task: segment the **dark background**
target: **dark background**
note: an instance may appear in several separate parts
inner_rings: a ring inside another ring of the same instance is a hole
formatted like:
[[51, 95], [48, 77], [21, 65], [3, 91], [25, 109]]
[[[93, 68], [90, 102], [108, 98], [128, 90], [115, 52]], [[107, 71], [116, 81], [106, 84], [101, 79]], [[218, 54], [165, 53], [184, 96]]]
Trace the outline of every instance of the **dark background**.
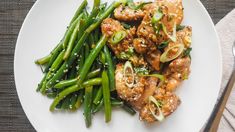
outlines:
[[[3, 132], [30, 132], [35, 131], [29, 122], [23, 111], [21, 106], [16, 92], [14, 80], [13, 65], [14, 52], [17, 36], [23, 21], [29, 10], [33, 5], [35, 0], [0, 0], [0, 131]], [[213, 21], [215, 24], [221, 19], [230, 11], [235, 8], [235, 0], [201, 0], [211, 16]]]

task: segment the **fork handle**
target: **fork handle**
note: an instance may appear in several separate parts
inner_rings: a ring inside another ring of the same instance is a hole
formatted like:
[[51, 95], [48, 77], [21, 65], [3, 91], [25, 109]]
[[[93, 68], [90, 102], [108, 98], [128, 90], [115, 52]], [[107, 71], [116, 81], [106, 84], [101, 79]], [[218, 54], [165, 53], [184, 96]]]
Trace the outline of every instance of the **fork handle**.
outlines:
[[235, 79], [235, 71], [233, 67], [233, 71], [227, 84], [221, 95], [218, 99], [218, 103], [215, 106], [211, 115], [210, 116], [210, 117], [205, 127], [204, 132], [216, 132], [218, 128], [221, 118], [223, 114], [223, 111], [226, 105], [226, 103], [228, 99], [234, 85]]

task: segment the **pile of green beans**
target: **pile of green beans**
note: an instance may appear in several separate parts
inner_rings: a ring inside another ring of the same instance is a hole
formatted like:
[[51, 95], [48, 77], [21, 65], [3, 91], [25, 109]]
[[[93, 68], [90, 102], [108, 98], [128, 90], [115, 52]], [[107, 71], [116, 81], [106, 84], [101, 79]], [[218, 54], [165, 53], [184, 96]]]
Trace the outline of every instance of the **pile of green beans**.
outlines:
[[100, 25], [103, 20], [111, 15], [114, 9], [119, 6], [122, 2], [113, 2], [108, 8], [106, 3], [100, 5], [100, 0], [94, 0], [94, 4], [91, 12], [89, 14], [86, 9], [87, 4], [87, 0], [84, 0], [78, 8], [67, 29], [63, 37], [57, 46], [53, 49], [49, 55], [35, 61], [36, 64], [44, 67], [44, 76], [38, 85], [37, 91], [50, 98], [54, 99], [50, 107], [50, 111], [61, 110], [68, 110], [72, 112], [80, 108], [81, 105], [84, 104], [84, 117], [86, 126], [90, 128], [92, 121], [92, 116], [104, 108], [105, 116], [105, 122], [109, 122], [111, 120], [112, 112], [112, 107], [120, 106], [132, 114], [136, 112], [129, 106], [128, 106], [116, 96], [112, 96], [115, 92], [116, 94], [115, 85], [114, 71], [115, 69], [109, 48], [106, 45], [108, 38], [100, 33]]

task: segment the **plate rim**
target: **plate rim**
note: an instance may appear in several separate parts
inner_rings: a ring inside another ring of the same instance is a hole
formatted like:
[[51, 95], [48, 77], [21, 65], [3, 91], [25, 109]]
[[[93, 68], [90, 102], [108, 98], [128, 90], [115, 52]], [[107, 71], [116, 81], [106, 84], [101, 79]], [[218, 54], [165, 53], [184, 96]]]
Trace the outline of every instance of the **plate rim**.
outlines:
[[[14, 51], [13, 71], [14, 73], [14, 82], [17, 93], [18, 98], [21, 106], [28, 120], [32, 126], [36, 131], [41, 131], [40, 126], [38, 126], [34, 120], [32, 118], [27, 112], [22, 100], [22, 95], [19, 94], [19, 88], [17, 88], [16, 71], [16, 60], [17, 56], [16, 55], [19, 48], [19, 43], [18, 45], [21, 35], [22, 37], [22, 32], [26, 24], [26, 20], [27, 22], [32, 13], [35, 8], [39, 3], [40, 1], [44, 1], [42, 0], [37, 0], [32, 6], [28, 12], [25, 18], [24, 19], [18, 34], [16, 43]], [[195, 0], [199, 5], [202, 10], [203, 8], [203, 10], [205, 14], [209, 19], [210, 26], [211, 25], [212, 25], [214, 33], [215, 33], [216, 38], [215, 38], [218, 44], [217, 46], [219, 51], [218, 50], [219, 62], [219, 67], [218, 71], [219, 75], [218, 75], [220, 79], [219, 86], [220, 87], [221, 87], [222, 79], [223, 68], [223, 64], [222, 51], [221, 44], [217, 31], [215, 27], [215, 25], [212, 20], [212, 19], [207, 10], [200, 0]], [[210, 113], [212, 112], [214, 108], [217, 103], [217, 99], [219, 96], [219, 94], [220, 88], [217, 92], [216, 98], [212, 104], [213, 104], [213, 108], [211, 108]], [[210, 115], [208, 115], [207, 120], [205, 120], [202, 122], [200, 123], [202, 124], [200, 130], [201, 130], [207, 121]]]

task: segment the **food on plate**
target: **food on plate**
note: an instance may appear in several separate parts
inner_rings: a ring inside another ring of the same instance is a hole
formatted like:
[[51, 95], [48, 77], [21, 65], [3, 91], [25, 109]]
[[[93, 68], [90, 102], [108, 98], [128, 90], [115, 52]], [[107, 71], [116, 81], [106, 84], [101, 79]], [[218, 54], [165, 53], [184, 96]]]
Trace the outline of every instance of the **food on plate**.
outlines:
[[175, 92], [182, 82], [189, 78], [190, 72], [191, 58], [190, 53], [192, 49], [191, 46], [192, 28], [189, 26], [184, 26], [180, 24], [184, 18], [182, 0], [156, 0], [153, 2], [134, 2], [131, 0], [114, 2], [107, 7], [107, 3], [100, 3], [100, 0], [94, 0], [94, 4], [91, 12], [87, 11], [86, 7], [88, 3], [84, 0], [76, 12], [59, 44], [53, 49], [49, 55], [35, 61], [35, 63], [43, 67], [44, 76], [42, 80], [39, 84], [37, 90], [48, 97], [54, 99], [50, 107], [50, 111], [61, 110], [76, 111], [84, 103], [84, 117], [86, 126], [90, 128], [92, 120], [92, 116], [104, 108], [105, 118], [105, 122], [111, 121], [112, 111], [112, 107], [120, 107], [131, 114], [139, 113], [139, 119], [147, 123], [160, 122], [173, 113], [179, 106], [181, 101]]

